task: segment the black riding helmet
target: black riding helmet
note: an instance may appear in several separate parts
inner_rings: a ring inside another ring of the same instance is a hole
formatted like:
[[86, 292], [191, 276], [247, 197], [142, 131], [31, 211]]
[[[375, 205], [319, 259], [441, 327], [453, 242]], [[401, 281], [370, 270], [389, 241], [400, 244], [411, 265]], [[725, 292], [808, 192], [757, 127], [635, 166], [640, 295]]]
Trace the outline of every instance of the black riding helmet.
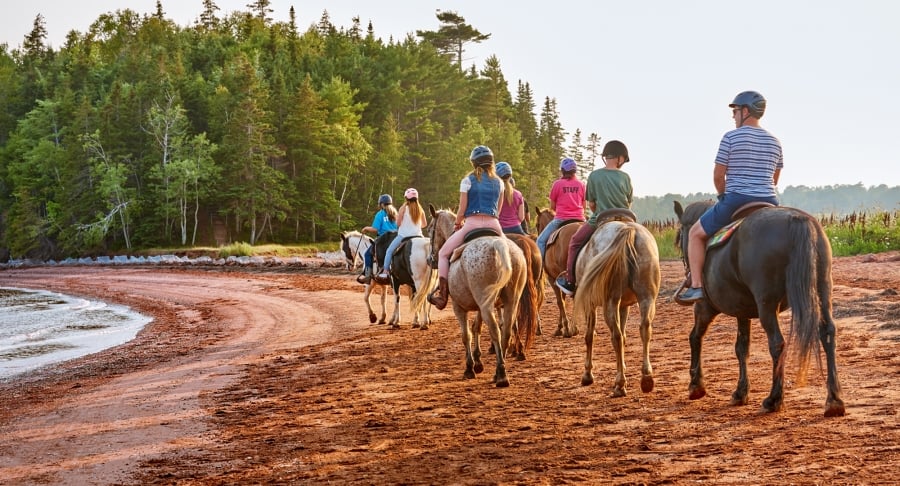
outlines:
[[617, 140], [613, 140], [606, 143], [601, 154], [605, 157], [618, 157], [620, 156], [624, 158], [623, 164], [630, 161], [627, 148], [623, 142]]

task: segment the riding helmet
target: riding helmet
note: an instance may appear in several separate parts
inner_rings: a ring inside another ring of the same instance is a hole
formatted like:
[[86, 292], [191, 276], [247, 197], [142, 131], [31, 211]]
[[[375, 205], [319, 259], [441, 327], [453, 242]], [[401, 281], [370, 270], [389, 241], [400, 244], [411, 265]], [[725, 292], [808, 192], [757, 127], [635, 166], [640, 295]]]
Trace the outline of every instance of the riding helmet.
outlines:
[[560, 165], [560, 170], [563, 172], [571, 172], [577, 170], [577, 164], [575, 160], [569, 157], [561, 158]]
[[493, 153], [489, 147], [483, 145], [475, 146], [470, 155], [470, 161], [474, 163], [478, 162], [482, 159], [486, 157], [490, 157], [490, 161], [493, 161]]
[[628, 162], [630, 161], [627, 148], [623, 142], [617, 140], [613, 140], [606, 143], [601, 154], [605, 157], [617, 157], [621, 156], [624, 157], [624, 162]]
[[414, 188], [407, 188], [404, 194], [405, 199], [410, 200], [417, 199], [418, 197], [418, 191]]
[[511, 166], [506, 162], [502, 161], [496, 163], [495, 170], [498, 177], [504, 178], [512, 175], [512, 170]]
[[384, 194], [379, 197], [378, 203], [381, 205], [388, 205], [392, 204], [392, 197], [388, 194]]
[[751, 115], [757, 118], [761, 118], [765, 112], [766, 106], [766, 99], [759, 93], [755, 91], [745, 91], [736, 95], [732, 103], [729, 104], [729, 107], [734, 108], [746, 106]]

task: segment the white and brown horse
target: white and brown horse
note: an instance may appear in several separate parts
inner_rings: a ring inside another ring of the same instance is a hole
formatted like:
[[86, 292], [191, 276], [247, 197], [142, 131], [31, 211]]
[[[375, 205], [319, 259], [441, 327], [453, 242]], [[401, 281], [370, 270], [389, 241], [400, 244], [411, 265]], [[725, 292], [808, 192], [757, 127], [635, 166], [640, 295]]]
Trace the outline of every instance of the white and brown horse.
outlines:
[[[387, 285], [377, 283], [373, 278], [369, 283], [365, 284], [364, 297], [370, 322], [382, 324], [386, 324], [386, 307]], [[358, 262], [363, 262], [363, 256], [370, 246], [374, 245], [374, 241], [371, 237], [364, 235], [357, 231], [345, 232], [341, 234], [342, 244], [342, 250], [345, 256], [348, 270], [352, 270], [357, 267]], [[381, 315], [379, 320], [372, 307], [370, 301], [370, 296], [375, 289], [380, 290]], [[373, 274], [378, 272], [376, 262], [373, 267]]]
[[[505, 363], [506, 353], [528, 274], [526, 259], [520, 247], [510, 239], [501, 235], [479, 237], [465, 243], [455, 251], [451, 261], [448, 278], [450, 299], [461, 330], [466, 356], [465, 378], [472, 379], [483, 370], [479, 340], [480, 329], [482, 322], [486, 324], [490, 333], [492, 346], [496, 351], [496, 367], [493, 381], [497, 387], [509, 386]], [[432, 217], [428, 230], [435, 259], [442, 246], [453, 232], [456, 215], [450, 210], [436, 211], [433, 206], [429, 206]], [[468, 321], [468, 312], [477, 312], [471, 328]], [[498, 322], [494, 309], [499, 306], [501, 317]]]

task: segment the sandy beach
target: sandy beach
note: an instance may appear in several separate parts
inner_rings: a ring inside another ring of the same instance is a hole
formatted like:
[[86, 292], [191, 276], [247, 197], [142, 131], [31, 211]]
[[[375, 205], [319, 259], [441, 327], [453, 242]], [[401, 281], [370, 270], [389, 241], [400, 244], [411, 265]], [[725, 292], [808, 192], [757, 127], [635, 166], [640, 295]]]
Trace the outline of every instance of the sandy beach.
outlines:
[[412, 330], [404, 296], [402, 330], [368, 323], [361, 288], [345, 270], [335, 268], [267, 269], [125, 268], [109, 267], [31, 268], [0, 271], [1, 285], [45, 289], [127, 305], [154, 318], [133, 342], [32, 373], [0, 386], [0, 484], [299, 484], [328, 481], [340, 484], [553, 484], [580, 482], [667, 484], [698, 481], [737, 484], [782, 483], [890, 483], [900, 462], [898, 412], [900, 356], [900, 263], [895, 254], [837, 259], [835, 263], [835, 314], [838, 319], [838, 361], [848, 416], [829, 420], [822, 417], [825, 393], [822, 374], [812, 368], [806, 387], [789, 380], [784, 412], [760, 415], [757, 410], [770, 385], [771, 361], [765, 348], [765, 335], [754, 321], [751, 349], [751, 404], [741, 408], [727, 405], [738, 371], [733, 352], [734, 321], [721, 316], [706, 338], [705, 361], [710, 396], [696, 401], [687, 400], [690, 310], [667, 301], [680, 282], [681, 262], [665, 262], [652, 350], [657, 386], [651, 394], [640, 392], [640, 343], [633, 315], [629, 318], [626, 355], [630, 387], [626, 398], [609, 398], [614, 368], [607, 330], [598, 328], [594, 352], [597, 384], [580, 387], [584, 339], [553, 337], [557, 310], [550, 294], [542, 310], [543, 330], [526, 360], [509, 365], [510, 389], [493, 388], [488, 373], [463, 381], [463, 352], [457, 323], [449, 310], [433, 313], [438, 320], [429, 331]]

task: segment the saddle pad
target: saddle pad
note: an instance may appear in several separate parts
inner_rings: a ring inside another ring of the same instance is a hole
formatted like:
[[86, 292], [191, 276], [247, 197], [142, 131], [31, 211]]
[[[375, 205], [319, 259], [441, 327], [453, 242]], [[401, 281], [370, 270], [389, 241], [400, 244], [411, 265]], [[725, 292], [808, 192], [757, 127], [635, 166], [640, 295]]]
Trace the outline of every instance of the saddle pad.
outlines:
[[555, 243], [561, 230], [566, 226], [573, 223], [583, 223], [585, 222], [580, 220], [574, 219], [568, 219], [563, 222], [549, 237], [546, 246], [548, 247]]
[[729, 239], [739, 226], [743, 220], [743, 218], [732, 222], [715, 233], [708, 241], [706, 247], [708, 250], [724, 243]]

